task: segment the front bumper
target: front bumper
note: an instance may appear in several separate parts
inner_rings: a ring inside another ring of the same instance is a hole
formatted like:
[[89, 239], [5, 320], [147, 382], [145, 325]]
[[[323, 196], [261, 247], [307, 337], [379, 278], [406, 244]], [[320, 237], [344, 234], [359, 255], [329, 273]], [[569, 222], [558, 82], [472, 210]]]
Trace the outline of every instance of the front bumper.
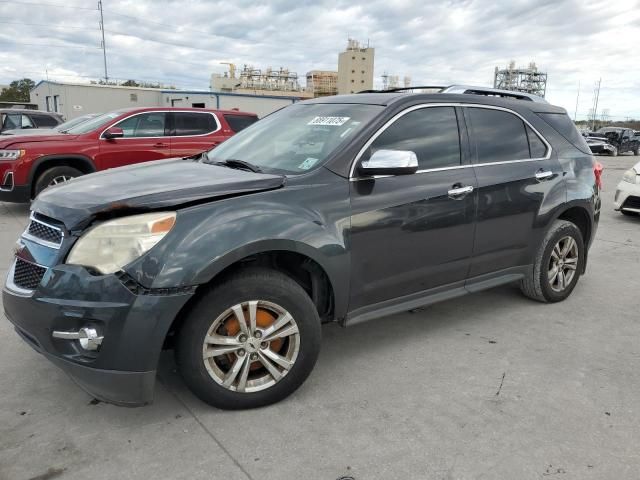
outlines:
[[28, 185], [17, 185], [9, 189], [0, 188], [0, 201], [4, 202], [19, 203], [26, 203], [30, 202], [31, 198], [31, 187]]
[[634, 184], [621, 180], [617, 186], [614, 201], [614, 209], [617, 211], [623, 210], [638, 213], [640, 213], [640, 184]]
[[[59, 265], [48, 269], [39, 286], [31, 293], [12, 290], [10, 280], [3, 290], [3, 301], [6, 316], [19, 334], [27, 343], [67, 373], [84, 389], [96, 398], [111, 403], [134, 406], [152, 402], [157, 362], [169, 328], [181, 309], [193, 294], [192, 292], [154, 294], [152, 290], [142, 294], [135, 294], [114, 275], [91, 275], [83, 266]], [[52, 338], [52, 331], [75, 331], [88, 325], [99, 330], [104, 339], [98, 351], [87, 351], [82, 349], [78, 340]]]
[[593, 154], [607, 154], [611, 155], [617, 152], [617, 148], [615, 146], [608, 144], [599, 144], [597, 145], [589, 145], [590, 149], [591, 150]]

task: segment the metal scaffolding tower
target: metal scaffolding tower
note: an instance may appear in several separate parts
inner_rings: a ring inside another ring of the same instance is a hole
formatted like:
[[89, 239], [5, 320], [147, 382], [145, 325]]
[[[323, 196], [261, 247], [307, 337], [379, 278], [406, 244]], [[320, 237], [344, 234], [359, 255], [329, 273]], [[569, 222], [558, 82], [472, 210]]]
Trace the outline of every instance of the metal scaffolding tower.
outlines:
[[511, 61], [506, 69], [495, 68], [494, 79], [494, 88], [533, 94], [544, 97], [546, 93], [547, 73], [538, 71], [536, 64], [532, 62], [526, 67], [516, 67], [514, 61]]

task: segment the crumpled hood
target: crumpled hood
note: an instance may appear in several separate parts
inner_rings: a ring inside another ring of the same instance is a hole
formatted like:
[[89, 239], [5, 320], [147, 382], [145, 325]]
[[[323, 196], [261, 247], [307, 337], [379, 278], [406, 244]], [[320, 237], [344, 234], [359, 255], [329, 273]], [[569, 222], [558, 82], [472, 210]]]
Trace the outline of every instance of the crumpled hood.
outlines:
[[195, 160], [169, 159], [113, 169], [77, 178], [66, 184], [51, 187], [40, 194], [31, 206], [34, 211], [63, 222], [67, 228], [72, 229], [83, 226], [90, 221], [98, 214], [106, 214], [118, 210], [139, 212], [174, 207], [194, 202], [235, 195], [244, 194], [280, 188], [285, 184], [286, 176], [256, 173], [201, 163]]

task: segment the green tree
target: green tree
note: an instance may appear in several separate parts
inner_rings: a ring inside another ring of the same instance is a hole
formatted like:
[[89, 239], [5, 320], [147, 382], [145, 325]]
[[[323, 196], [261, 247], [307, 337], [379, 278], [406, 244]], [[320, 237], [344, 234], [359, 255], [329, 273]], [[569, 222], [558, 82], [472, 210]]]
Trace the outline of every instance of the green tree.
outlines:
[[134, 80], [130, 80], [132, 79], [126, 81], [121, 84], [122, 86], [135, 87], [139, 87], [140, 85], [139, 83]]
[[35, 86], [35, 82], [27, 77], [22, 79], [11, 82], [9, 88], [4, 88], [0, 94], [0, 100], [18, 102], [30, 102], [30, 92]]

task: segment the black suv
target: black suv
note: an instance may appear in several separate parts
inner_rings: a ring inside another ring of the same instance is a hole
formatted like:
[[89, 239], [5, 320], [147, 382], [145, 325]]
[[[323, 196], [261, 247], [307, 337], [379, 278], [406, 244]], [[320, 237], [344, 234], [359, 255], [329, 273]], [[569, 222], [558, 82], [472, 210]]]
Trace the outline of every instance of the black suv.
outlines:
[[535, 97], [506, 98], [498, 92], [473, 90], [471, 94], [386, 92], [329, 97], [294, 104], [257, 122], [216, 148], [194, 157], [136, 165], [88, 175], [44, 191], [32, 204], [31, 222], [19, 241], [3, 294], [5, 313], [25, 341], [63, 369], [96, 398], [119, 404], [134, 405], [151, 402], [158, 360], [162, 348], [174, 347], [178, 366], [188, 386], [204, 401], [221, 408], [249, 408], [276, 402], [293, 392], [309, 376], [319, 354], [322, 322], [338, 322], [345, 326], [512, 282], [519, 282], [525, 295], [541, 302], [559, 302], [571, 294], [584, 270], [600, 214], [599, 173], [589, 148], [564, 111]]

